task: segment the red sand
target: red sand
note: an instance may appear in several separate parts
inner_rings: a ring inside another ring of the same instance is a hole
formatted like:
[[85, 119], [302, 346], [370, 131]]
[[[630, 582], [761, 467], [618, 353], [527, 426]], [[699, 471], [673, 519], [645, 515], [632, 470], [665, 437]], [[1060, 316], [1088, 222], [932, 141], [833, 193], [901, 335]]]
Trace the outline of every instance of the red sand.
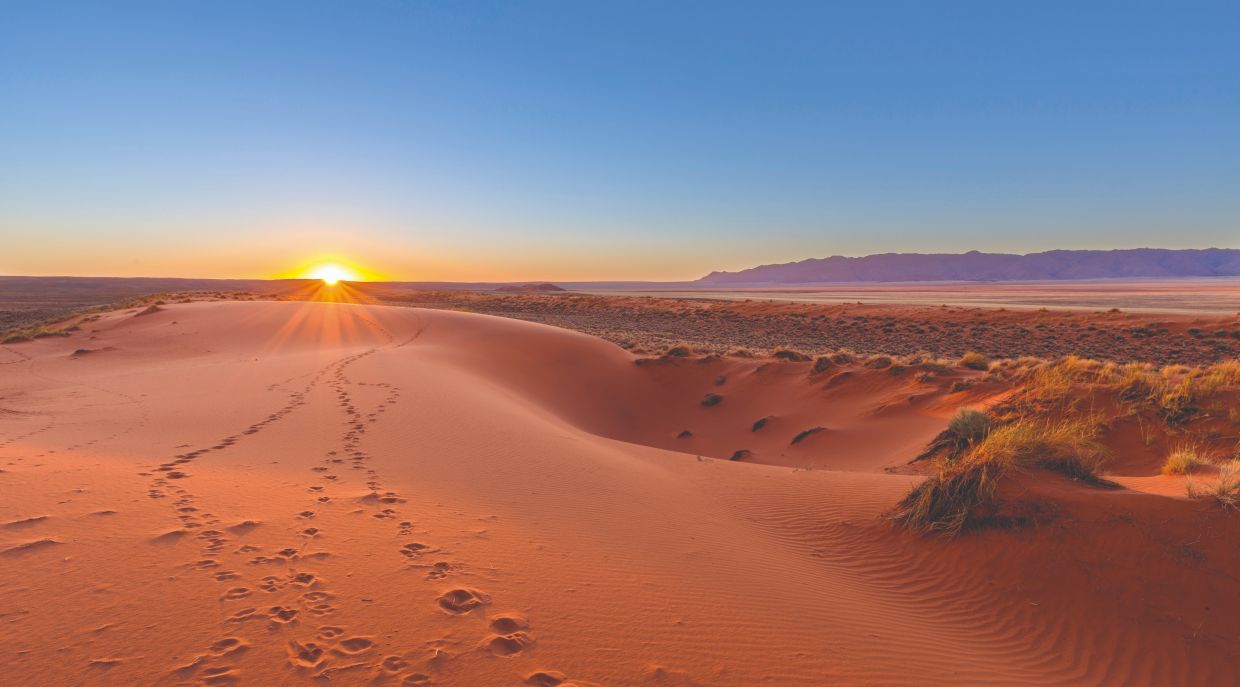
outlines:
[[[1236, 518], [1204, 503], [1125, 490], [1098, 492], [1052, 476], [1009, 484], [1012, 499], [1054, 506], [1048, 525], [1015, 531], [988, 531], [946, 542], [898, 533], [880, 517], [920, 478], [881, 470], [910, 459], [961, 403], [946, 383], [924, 384], [880, 370], [857, 369], [835, 382], [809, 379], [805, 365], [731, 359], [634, 364], [635, 357], [600, 339], [540, 325], [474, 314], [337, 304], [216, 302], [173, 305], [146, 317], [109, 313], [89, 335], [0, 347], [0, 682], [8, 684], [689, 685], [1231, 684], [1237, 680]], [[826, 428], [792, 445], [794, 436], [817, 425]], [[753, 453], [742, 461], [722, 460], [741, 448]], [[724, 397], [714, 406], [700, 404], [709, 392]]]

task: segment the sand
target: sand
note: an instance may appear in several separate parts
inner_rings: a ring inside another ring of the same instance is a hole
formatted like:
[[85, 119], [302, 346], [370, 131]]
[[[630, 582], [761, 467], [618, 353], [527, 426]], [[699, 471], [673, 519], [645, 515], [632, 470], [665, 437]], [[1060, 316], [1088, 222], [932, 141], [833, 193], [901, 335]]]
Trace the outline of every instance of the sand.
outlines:
[[951, 392], [951, 376], [926, 384], [882, 370], [838, 370], [811, 380], [806, 365], [734, 358], [646, 362], [601, 339], [538, 324], [467, 313], [329, 303], [215, 302], [168, 305], [153, 314], [110, 313], [77, 335], [0, 347], [0, 683], [24, 685], [816, 685], [1224, 684], [1236, 681], [1235, 518], [1201, 502], [1125, 489], [1100, 495], [1056, 477], [1030, 482], [1015, 498], [1047, 496], [1061, 516], [1044, 528], [980, 533], [948, 542], [897, 532], [881, 516], [921, 477], [887, 471], [912, 457], [960, 405], [991, 403], [990, 391]]

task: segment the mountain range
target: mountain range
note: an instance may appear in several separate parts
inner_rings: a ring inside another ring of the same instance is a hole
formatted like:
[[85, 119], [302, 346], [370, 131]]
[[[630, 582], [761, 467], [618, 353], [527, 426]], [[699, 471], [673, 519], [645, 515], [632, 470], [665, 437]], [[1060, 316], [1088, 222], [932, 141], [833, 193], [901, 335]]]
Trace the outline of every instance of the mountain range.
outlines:
[[703, 285], [758, 285], [857, 282], [964, 281], [1025, 281], [1124, 278], [1163, 278], [1240, 276], [1240, 249], [1162, 249], [1140, 248], [1116, 250], [1056, 250], [1021, 255], [972, 251], [961, 254], [886, 253], [857, 257], [836, 256], [760, 266], [733, 272], [721, 271], [712, 272], [693, 283]]

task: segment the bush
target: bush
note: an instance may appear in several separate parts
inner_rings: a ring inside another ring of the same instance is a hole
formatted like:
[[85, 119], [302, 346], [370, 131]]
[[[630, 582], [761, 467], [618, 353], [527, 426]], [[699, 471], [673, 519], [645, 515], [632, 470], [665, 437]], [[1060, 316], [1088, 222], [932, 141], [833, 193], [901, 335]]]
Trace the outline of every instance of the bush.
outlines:
[[1219, 473], [1212, 494], [1219, 503], [1226, 508], [1237, 508], [1240, 504], [1240, 460], [1234, 459], [1220, 466]]
[[829, 369], [833, 364], [829, 357], [823, 356], [816, 359], [812, 368], [813, 373], [821, 374]]
[[690, 356], [692, 352], [688, 345], [679, 344], [669, 348], [665, 355], [675, 357], [686, 357]]
[[1169, 475], [1179, 474], [1184, 475], [1190, 474], [1206, 462], [1198, 448], [1193, 446], [1182, 446], [1175, 449], [1168, 455], [1162, 467], [1162, 473]]
[[896, 522], [914, 531], [926, 532], [935, 531], [951, 536], [961, 532], [978, 505], [991, 501], [1001, 479], [1025, 467], [1039, 467], [1059, 472], [1069, 477], [1100, 486], [1114, 486], [1096, 476], [1096, 470], [1105, 452], [1096, 440], [1098, 425], [1090, 419], [1077, 419], [1054, 422], [1020, 418], [1010, 423], [994, 428], [958, 460], [941, 462], [938, 473], [916, 487], [900, 502], [891, 516]]
[[803, 431], [797, 434], [791, 441], [791, 445], [795, 445], [801, 442], [810, 436], [817, 433], [824, 431], [825, 427], [818, 426]]
[[811, 358], [806, 354], [790, 349], [782, 349], [774, 352], [774, 357], [791, 362], [808, 362]]
[[966, 450], [983, 439], [990, 432], [991, 420], [986, 413], [970, 408], [959, 408], [948, 424], [948, 427], [933, 439], [922, 454], [913, 459], [914, 463], [946, 452], [946, 460], [955, 460]]
[[724, 399], [720, 394], [709, 393], [700, 402], [701, 405], [705, 407], [711, 407], [717, 405]]
[[865, 362], [865, 367], [873, 369], [886, 369], [892, 366], [893, 362], [889, 356], [883, 355], [876, 355]]
[[959, 363], [963, 367], [974, 370], [985, 371], [989, 369], [991, 363], [987, 357], [977, 352], [970, 351], [965, 353], [960, 359]]

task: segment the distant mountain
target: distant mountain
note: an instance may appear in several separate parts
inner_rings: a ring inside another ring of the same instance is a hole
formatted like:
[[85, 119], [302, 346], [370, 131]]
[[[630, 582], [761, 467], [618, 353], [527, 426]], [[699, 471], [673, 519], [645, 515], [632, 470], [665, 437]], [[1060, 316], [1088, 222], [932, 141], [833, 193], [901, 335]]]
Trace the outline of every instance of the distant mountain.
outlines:
[[855, 257], [836, 256], [783, 264], [765, 265], [735, 272], [713, 272], [694, 283], [700, 285], [772, 285], [841, 282], [975, 281], [1071, 280], [1076, 279], [1240, 276], [1240, 249], [1142, 249], [1117, 250], [1056, 250], [1025, 255], [971, 252], [960, 254], [938, 254], [892, 253]]
[[562, 292], [566, 290], [552, 283], [529, 283], [518, 285], [504, 285], [495, 290], [502, 292], [515, 293], [541, 293]]

